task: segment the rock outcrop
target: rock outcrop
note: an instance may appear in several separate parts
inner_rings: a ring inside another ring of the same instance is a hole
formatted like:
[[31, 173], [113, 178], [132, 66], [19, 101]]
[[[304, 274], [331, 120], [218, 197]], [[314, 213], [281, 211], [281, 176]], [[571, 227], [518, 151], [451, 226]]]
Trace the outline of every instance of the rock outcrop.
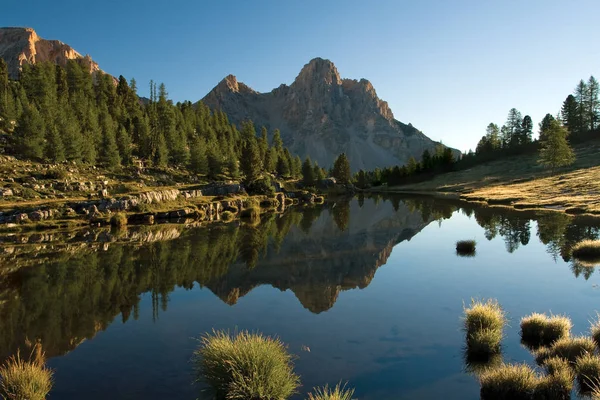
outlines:
[[5, 28], [0, 28], [0, 58], [4, 59], [8, 66], [9, 76], [13, 79], [18, 79], [21, 68], [25, 63], [33, 64], [41, 62], [51, 62], [65, 67], [69, 60], [76, 60], [94, 75], [100, 70], [98, 65], [89, 55], [83, 56], [71, 47], [64, 43], [57, 40], [48, 40], [40, 38], [32, 28], [10, 27]]
[[232, 122], [239, 123], [245, 119], [251, 119], [259, 127], [263, 125], [272, 130], [279, 127], [285, 145], [302, 158], [308, 155], [322, 166], [329, 167], [340, 152], [345, 152], [350, 160], [352, 171], [405, 164], [411, 156], [419, 160], [426, 149], [433, 150], [439, 143], [433, 141], [411, 125], [397, 121], [387, 103], [379, 98], [372, 84], [367, 79], [355, 80], [341, 78], [334, 64], [328, 60], [316, 58], [305, 65], [291, 86], [283, 84], [269, 93], [259, 93], [240, 82], [233, 75], [229, 75], [201, 100], [212, 109], [224, 110]]

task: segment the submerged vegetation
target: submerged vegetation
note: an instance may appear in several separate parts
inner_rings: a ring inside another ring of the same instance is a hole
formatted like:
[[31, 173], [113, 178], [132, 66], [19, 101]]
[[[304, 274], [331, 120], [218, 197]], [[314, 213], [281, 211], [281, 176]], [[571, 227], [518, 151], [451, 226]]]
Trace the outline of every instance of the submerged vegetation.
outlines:
[[52, 388], [52, 371], [45, 366], [45, 356], [39, 343], [36, 343], [28, 360], [22, 359], [19, 351], [14, 355], [8, 358], [0, 368], [0, 395], [3, 399], [10, 400], [44, 400]]

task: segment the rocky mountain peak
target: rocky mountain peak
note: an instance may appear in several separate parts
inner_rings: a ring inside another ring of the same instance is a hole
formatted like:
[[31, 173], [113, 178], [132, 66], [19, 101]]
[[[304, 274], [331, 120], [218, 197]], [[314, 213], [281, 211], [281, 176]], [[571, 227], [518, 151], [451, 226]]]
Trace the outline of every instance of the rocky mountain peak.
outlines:
[[342, 81], [338, 71], [334, 64], [330, 60], [319, 58], [314, 58], [309, 63], [304, 66], [295, 80], [292, 86], [311, 86], [315, 84], [336, 85], [341, 85]]
[[216, 86], [214, 90], [221, 92], [234, 93], [256, 93], [255, 91], [243, 83], [237, 80], [236, 76], [229, 74]]

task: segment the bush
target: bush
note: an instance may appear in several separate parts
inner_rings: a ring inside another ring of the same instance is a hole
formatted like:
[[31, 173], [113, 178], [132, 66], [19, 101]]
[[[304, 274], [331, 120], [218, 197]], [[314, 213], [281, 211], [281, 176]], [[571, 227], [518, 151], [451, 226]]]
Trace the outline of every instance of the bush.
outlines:
[[122, 213], [115, 213], [110, 219], [110, 225], [114, 227], [122, 227], [127, 225], [127, 218], [126, 214]]
[[259, 400], [286, 399], [295, 393], [299, 385], [299, 377], [293, 371], [292, 357], [280, 340], [259, 334], [253, 334], [245, 331], [232, 335], [219, 330], [200, 338], [200, 347], [194, 352], [194, 361], [200, 375], [199, 380], [203, 380], [211, 386], [216, 393], [218, 398], [237, 399], [255, 399]]
[[529, 366], [522, 364], [510, 365], [512, 364], [504, 364], [499, 367], [488, 371], [482, 374], [480, 378], [481, 390], [481, 400], [503, 400], [507, 399], [516, 400], [532, 400], [539, 382], [539, 378]]
[[342, 385], [338, 383], [334, 388], [329, 388], [327, 385], [323, 388], [314, 388], [314, 394], [309, 392], [308, 396], [308, 400], [352, 400], [352, 396], [354, 395], [354, 389], [346, 389], [346, 385]]
[[582, 393], [588, 393], [593, 391], [594, 387], [600, 383], [600, 357], [593, 354], [585, 354], [577, 358], [575, 366], [579, 388]]
[[585, 262], [594, 264], [596, 263], [600, 263], [600, 240], [585, 240], [578, 243], [572, 248], [572, 254], [575, 259]]
[[496, 300], [491, 299], [486, 301], [472, 300], [470, 308], [464, 308], [464, 328], [467, 333], [467, 336], [479, 330], [489, 329], [501, 331], [506, 321], [505, 313]]
[[521, 329], [521, 336], [522, 342], [531, 348], [536, 348], [540, 346], [546, 346], [551, 345], [559, 339], [569, 337], [572, 324], [571, 320], [565, 316], [554, 316], [549, 317], [545, 314], [538, 313], [534, 313], [521, 319], [520, 325]]
[[266, 177], [252, 182], [246, 186], [247, 193], [254, 195], [275, 195], [275, 188], [272, 183], [270, 177]]
[[225, 211], [221, 213], [221, 220], [225, 222], [229, 222], [233, 220], [235, 217], [235, 215], [230, 211]]
[[587, 337], [569, 337], [565, 338], [558, 339], [550, 348], [543, 348], [536, 352], [536, 361], [541, 365], [545, 365], [545, 361], [553, 357], [560, 357], [571, 363], [575, 363], [578, 358], [586, 354], [590, 354], [594, 353], [595, 345], [593, 340]]
[[52, 371], [45, 366], [45, 357], [40, 344], [36, 344], [29, 361], [22, 360], [18, 351], [16, 356], [11, 356], [0, 368], [0, 375], [1, 379], [0, 388], [0, 396], [5, 399], [25, 400], [44, 400], [52, 388]]
[[476, 241], [474, 240], [462, 240], [456, 242], [456, 251], [457, 255], [466, 256], [474, 256], [476, 251], [475, 252], [476, 246]]

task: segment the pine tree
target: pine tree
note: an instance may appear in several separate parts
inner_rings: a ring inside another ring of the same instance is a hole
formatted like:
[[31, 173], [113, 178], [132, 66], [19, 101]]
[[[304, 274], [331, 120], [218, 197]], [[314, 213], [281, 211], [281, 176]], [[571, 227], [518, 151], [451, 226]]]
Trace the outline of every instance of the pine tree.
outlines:
[[276, 171], [279, 176], [283, 178], [291, 176], [290, 175], [290, 167], [288, 159], [286, 158], [284, 154], [281, 154], [278, 158], [277, 164], [276, 167]]
[[516, 109], [512, 108], [509, 112], [506, 123], [506, 126], [508, 130], [509, 138], [508, 147], [513, 148], [521, 144], [521, 127], [523, 118], [520, 112]]
[[44, 153], [47, 160], [54, 162], [60, 162], [65, 161], [65, 153], [64, 144], [61, 138], [58, 127], [54, 125], [52, 125], [46, 129], [46, 136], [45, 149]]
[[274, 173], [276, 172], [278, 157], [277, 152], [274, 147], [270, 147], [267, 152], [266, 155], [264, 163], [264, 167], [265, 171], [270, 173]]
[[116, 129], [115, 124], [107, 110], [105, 108], [100, 116], [100, 125], [102, 133], [102, 137], [100, 157], [102, 162], [109, 168], [115, 168], [119, 166], [121, 162], [116, 137]]
[[[300, 157], [296, 156], [291, 159], [291, 172], [293, 177], [297, 179], [300, 179], [302, 174], [302, 161]], [[289, 150], [286, 148], [284, 152], [287, 152], [289, 155]]]
[[122, 164], [127, 166], [131, 165], [132, 159], [132, 144], [131, 137], [123, 125], [117, 132], [117, 144], [119, 155], [120, 155]]
[[315, 161], [313, 169], [314, 169], [314, 172], [313, 172], [315, 183], [318, 184], [324, 180], [325, 178], [325, 174], [322, 168], [321, 169], [316, 161]]
[[280, 155], [281, 155], [283, 151], [283, 143], [281, 138], [279, 129], [275, 129], [273, 134], [272, 145], [275, 149], [279, 156]]
[[564, 166], [571, 165], [575, 160], [575, 155], [567, 140], [568, 130], [557, 121], [554, 120], [550, 122], [548, 129], [543, 132], [544, 139], [541, 143], [538, 162], [543, 165], [552, 169], [551, 170], [552, 174], [554, 174], [556, 168]]
[[588, 81], [586, 86], [585, 99], [585, 110], [587, 114], [586, 120], [590, 121], [589, 122], [589, 126], [590, 130], [596, 129], [598, 120], [600, 116], [599, 114], [600, 110], [599, 89], [600, 90], [598, 81], [592, 75]]
[[258, 147], [254, 138], [247, 140], [242, 150], [242, 155], [240, 159], [240, 168], [243, 175], [245, 184], [250, 184], [260, 178], [262, 164]]
[[351, 176], [350, 171], [350, 165], [345, 153], [341, 153], [335, 160], [333, 168], [332, 175], [338, 183], [345, 184], [349, 184]]
[[[581, 129], [580, 116], [578, 110], [578, 106], [577, 101], [571, 93], [564, 101], [561, 109], [562, 119], [564, 126], [568, 129], [571, 134], [576, 134], [580, 133]], [[554, 117], [551, 118], [554, 119]]]
[[260, 157], [263, 162], [263, 166], [266, 172], [267, 168], [266, 165], [266, 161], [267, 153], [269, 148], [268, 139], [268, 133], [266, 127], [263, 126], [261, 129], [261, 136], [258, 144], [259, 146]]
[[208, 160], [206, 150], [206, 145], [201, 138], [196, 138], [192, 143], [190, 151], [190, 169], [197, 174], [207, 175], [208, 171]]
[[305, 187], [309, 187], [314, 186], [315, 182], [314, 170], [310, 157], [307, 156], [305, 160], [302, 165], [302, 182]]
[[46, 129], [43, 118], [35, 106], [31, 105], [25, 109], [18, 123], [16, 130], [16, 135], [18, 144], [17, 148], [25, 158], [40, 160], [44, 157], [44, 153], [45, 133]]
[[361, 168], [357, 174], [356, 179], [356, 186], [362, 189], [366, 188], [367, 186], [367, 180], [365, 172]]
[[581, 134], [586, 132], [589, 128], [589, 118], [588, 120], [589, 113], [587, 107], [586, 101], [588, 90], [586, 83], [581, 79], [576, 88], [574, 97], [576, 101], [577, 105], [577, 122], [575, 132], [577, 134]]
[[545, 132], [550, 128], [551, 122], [555, 120], [554, 115], [547, 113], [542, 120], [539, 125], [539, 132], [540, 130], [539, 137], [539, 141], [541, 142], [545, 140]]
[[523, 119], [521, 124], [520, 135], [520, 144], [522, 145], [527, 144], [532, 142], [533, 128], [533, 123], [531, 117], [527, 114]]

